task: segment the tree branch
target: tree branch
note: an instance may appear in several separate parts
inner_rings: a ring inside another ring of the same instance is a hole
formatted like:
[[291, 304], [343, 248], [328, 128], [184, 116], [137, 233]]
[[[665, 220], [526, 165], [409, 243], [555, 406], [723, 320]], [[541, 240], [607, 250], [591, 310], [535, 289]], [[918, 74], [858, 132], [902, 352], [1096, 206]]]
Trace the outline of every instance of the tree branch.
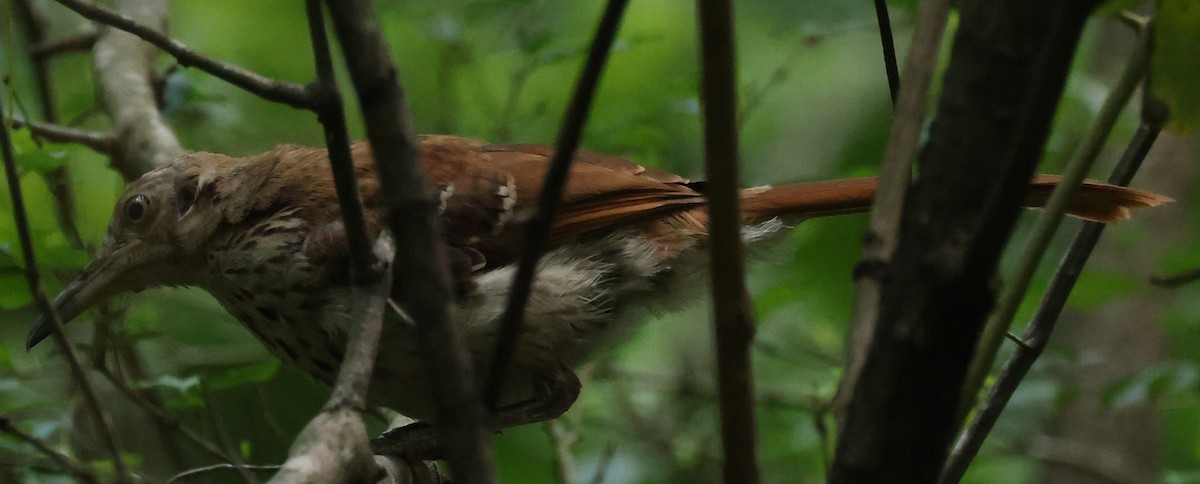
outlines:
[[29, 444], [56, 463], [61, 468], [66, 470], [81, 482], [98, 483], [99, 479], [86, 467], [50, 447], [43, 441], [20, 430], [8, 416], [0, 416], [0, 433], [6, 433]]
[[486, 403], [493, 409], [497, 406], [503, 385], [523, 321], [538, 261], [545, 251], [552, 225], [556, 217], [563, 190], [569, 176], [571, 163], [578, 148], [598, 83], [617, 33], [627, 0], [609, 0], [594, 34], [588, 56], [578, 79], [573, 96], [565, 112], [554, 152], [537, 201], [536, 210], [531, 218], [525, 225], [524, 244], [511, 287], [491, 363], [491, 370], [484, 395]]
[[993, 289], [997, 263], [1012, 231], [1047, 136], [1084, 23], [1096, 2], [1092, 0], [1021, 0], [1000, 3], [987, 0], [960, 0], [960, 20], [938, 110], [919, 160], [920, 176], [908, 191], [892, 263], [883, 281], [876, 327], [840, 431], [830, 482], [932, 482], [938, 478], [959, 421], [955, 417], [964, 379], [978, 336], [995, 300]]
[[[100, 433], [99, 438], [111, 457], [118, 479], [123, 482], [129, 478], [128, 471], [123, 461], [112, 430], [112, 422], [101, 406], [92, 382], [65, 335], [62, 322], [40, 285], [40, 275], [29, 230], [28, 220], [7, 123], [0, 123], [0, 156], [2, 156], [10, 195], [12, 202], [14, 219], [24, 258], [24, 270], [30, 291], [43, 314], [48, 314], [53, 325], [53, 335], [67, 360], [72, 374], [84, 396], [85, 406], [95, 421]], [[0, 104], [0, 113], [4, 107]]]
[[[1073, 288], [1104, 229], [1106, 224], [1088, 222], [1081, 227], [1061, 260], [1038, 309], [1027, 326], [1019, 344], [997, 375], [983, 403], [955, 445], [941, 477], [943, 483], [958, 482], [976, 455], [1020, 383], [1044, 350]], [[1149, 97], [1149, 89], [1144, 89], [1146, 96], [1141, 124], [1109, 178], [1108, 183], [1127, 187], [1153, 145], [1166, 122], [1166, 114], [1152, 106], [1160, 102]]]
[[[42, 118], [49, 123], [57, 123], [57, 112], [53, 84], [50, 75], [49, 58], [36, 56], [33, 46], [41, 44], [47, 36], [47, 23], [42, 13], [36, 10], [29, 0], [16, 0], [17, 12], [21, 18], [29, 48], [29, 53], [33, 66]], [[83, 243], [75, 219], [75, 201], [68, 167], [63, 165], [43, 175], [55, 200], [55, 215], [61, 229], [74, 248], [83, 248]]]
[[893, 256], [907, 189], [910, 185], [912, 168], [928, 104], [928, 91], [937, 62], [950, 5], [949, 0], [925, 0], [919, 3], [916, 25], [904, 69], [904, 83], [900, 87], [881, 170], [879, 186], [871, 212], [868, 231], [864, 238], [863, 254], [855, 270], [856, 288], [850, 327], [851, 335], [847, 345], [847, 361], [834, 402], [834, 415], [843, 424], [845, 413], [873, 335], [879, 311], [881, 286]]
[[[874, 4], [877, 16], [877, 21], [880, 34], [886, 74], [890, 93], [893, 104], [898, 102], [900, 78], [895, 50], [894, 40], [888, 11], [885, 0], [875, 0]], [[940, 39], [943, 28], [938, 27], [933, 35]], [[941, 4], [941, 2], [922, 2], [922, 6], [926, 3], [934, 3]], [[919, 35], [920, 30], [914, 31], [914, 36]], [[944, 26], [944, 22], [940, 25]]]
[[741, 234], [740, 189], [738, 171], [737, 89], [732, 6], [730, 0], [699, 0], [697, 4], [700, 37], [701, 85], [705, 147], [705, 164], [710, 232], [711, 291], [714, 308], [720, 428], [724, 458], [723, 471], [724, 482], [755, 483], [760, 480], [757, 458], [757, 435], [753, 381], [750, 358], [755, 329], [750, 300], [745, 284], [744, 250]]
[[494, 473], [483, 407], [479, 398], [471, 360], [462, 331], [448, 315], [449, 291], [446, 256], [440, 242], [434, 212], [437, 205], [429, 197], [421, 167], [415, 162], [419, 152], [402, 90], [373, 6], [369, 0], [327, 0], [327, 4], [358, 98], [388, 209], [388, 226], [396, 241], [392, 272], [394, 276], [391, 294], [415, 320], [431, 392], [437, 401], [438, 421], [449, 463], [457, 481], [466, 483], [493, 482]]
[[[94, 45], [94, 70], [102, 103], [113, 125], [117, 138], [116, 150], [111, 162], [127, 181], [134, 180], [159, 165], [181, 155], [184, 151], [174, 133], [161, 116], [157, 108], [153, 85], [157, 49], [132, 35], [116, 29], [106, 29]], [[139, 20], [144, 25], [151, 25], [160, 30], [165, 27], [168, 2], [164, 0], [116, 0], [115, 7], [122, 18]], [[64, 5], [81, 3], [74, 0], [62, 0]]]
[[1151, 35], [1148, 29], [1140, 33], [1134, 50], [1117, 84], [1105, 100], [1095, 122], [1068, 162], [1061, 180], [1052, 193], [1038, 222], [1033, 239], [1023, 253], [1017, 269], [1005, 286], [996, 309], [988, 319], [969, 370], [958, 414], [960, 419], [964, 418], [975, 401], [995, 361], [996, 355], [1031, 282], [1034, 274], [1065, 214], [1071, 197], [1077, 190], [1095, 161], [1119, 115], [1148, 71], [1151, 52]]
[[101, 154], [111, 155], [115, 152], [117, 140], [114, 135], [107, 133], [101, 133], [83, 130], [50, 123], [31, 122], [15, 116], [12, 120], [14, 128], [27, 128], [36, 138], [53, 143], [76, 143], [81, 144]]
[[189, 48], [184, 44], [163, 34], [161, 28], [151, 27], [160, 24], [156, 19], [147, 19], [124, 15], [118, 12], [124, 11], [118, 1], [116, 13], [102, 6], [79, 0], [55, 0], [55, 1], [89, 19], [132, 34], [172, 55], [184, 67], [195, 67], [227, 82], [265, 99], [302, 109], [311, 109], [313, 100], [304, 86], [286, 81], [267, 78], [244, 68], [212, 59]]

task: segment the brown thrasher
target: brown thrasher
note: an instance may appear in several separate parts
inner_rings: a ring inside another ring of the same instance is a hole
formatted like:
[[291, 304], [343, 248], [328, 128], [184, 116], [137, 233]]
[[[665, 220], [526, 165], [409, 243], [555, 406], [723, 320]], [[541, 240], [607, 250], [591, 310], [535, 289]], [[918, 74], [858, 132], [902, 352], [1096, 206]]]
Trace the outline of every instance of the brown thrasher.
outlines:
[[[269, 152], [241, 159], [207, 152], [184, 155], [132, 182], [122, 194], [100, 253], [53, 302], [64, 322], [113, 295], [163, 285], [194, 285], [206, 289], [280, 359], [323, 382], [333, 383], [352, 323], [344, 315], [349, 286], [348, 256], [326, 150], [282, 145]], [[571, 368], [629, 332], [642, 310], [668, 307], [663, 295], [674, 286], [701, 286], [688, 279], [705, 271], [703, 248], [708, 229], [705, 198], [698, 186], [681, 177], [615, 157], [580, 150], [576, 156], [545, 256], [541, 262], [501, 402], [522, 413], [495, 417], [496, 428], [555, 417], [571, 407], [580, 385]], [[486, 365], [504, 308], [520, 246], [519, 217], [536, 199], [553, 148], [535, 145], [494, 145], [452, 136], [423, 136], [421, 158], [432, 195], [441, 201], [442, 240], [459, 270], [453, 272], [460, 289], [452, 313], [467, 334], [477, 364]], [[784, 232], [785, 222], [868, 210], [877, 182], [863, 178], [745, 189], [741, 200], [744, 237], [751, 243]], [[392, 314], [385, 323], [369, 399], [424, 422], [434, 420], [435, 412], [413, 327]], [[1076, 194], [1069, 209], [1074, 216], [1104, 223], [1126, 218], [1129, 208], [1160, 205], [1169, 199], [1155, 194], [1089, 181]], [[373, 239], [384, 229], [379, 185], [368, 145], [361, 142], [352, 147], [369, 234]], [[1027, 204], [1041, 206], [1058, 177], [1040, 175], [1033, 180]], [[44, 315], [29, 335], [30, 348], [51, 332]]]

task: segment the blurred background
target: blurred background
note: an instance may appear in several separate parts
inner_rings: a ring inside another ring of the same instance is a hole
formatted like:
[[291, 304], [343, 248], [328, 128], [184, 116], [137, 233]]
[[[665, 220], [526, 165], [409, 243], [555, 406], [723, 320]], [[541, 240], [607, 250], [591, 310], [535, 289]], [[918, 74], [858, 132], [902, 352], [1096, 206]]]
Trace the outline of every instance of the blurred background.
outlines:
[[[1200, 482], [1200, 283], [1170, 288], [1149, 285], [1151, 275], [1175, 274], [1200, 267], [1194, 187], [1197, 139], [1168, 133], [1161, 137], [1134, 185], [1167, 194], [1179, 202], [1110, 228], [1081, 279], [1051, 346], [1019, 390], [966, 478], [966, 482]], [[105, 407], [113, 414], [121, 447], [151, 482], [219, 460], [196, 443], [197, 439], [251, 464], [281, 463], [292, 439], [328, 397], [325, 387], [281, 365], [204, 291], [173, 287], [124, 296], [68, 326], [70, 338], [91, 363], [108, 367], [118, 385], [95, 373]], [[745, 185], [871, 175], [882, 157], [892, 113], [872, 2], [741, 0], [736, 3], [742, 114], [742, 174]], [[495, 440], [502, 481], [516, 483], [716, 482], [720, 474], [710, 310], [704, 299], [681, 311], [656, 317], [626, 343], [581, 370], [585, 388], [576, 406], [557, 422], [511, 429]], [[552, 143], [603, 2], [596, 0], [442, 0], [431, 2], [376, 1], [420, 132], [457, 134], [498, 142]], [[759, 327], [754, 348], [762, 465], [766, 482], [818, 482], [832, 453], [835, 428], [829, 409], [840, 373], [865, 215], [802, 223], [780, 249], [758, 256], [749, 276]], [[586, 130], [584, 146], [698, 178], [703, 174], [694, 1], [637, 0], [629, 8]], [[8, 193], [0, 199], [0, 414], [25, 431], [103, 471], [106, 464], [60, 353], [52, 343], [24, 352], [24, 336], [37, 317], [25, 282]], [[26, 131], [14, 133], [46, 291], [53, 295], [84, 265], [101, 240], [123, 182], [103, 157], [76, 145], [37, 145]], [[163, 111], [188, 150], [246, 155], [283, 143], [322, 145], [323, 136], [314, 115], [261, 100], [196, 70], [178, 69], [163, 55]], [[171, 4], [170, 34], [199, 51], [270, 76], [304, 83], [314, 75], [303, 6], [294, 0], [176, 0]], [[1108, 17], [1096, 16], [1087, 27], [1040, 170], [1056, 173], [1087, 130], [1131, 50], [1133, 31]], [[102, 132], [108, 124], [97, 109], [89, 53], [56, 57], [52, 72], [62, 121]], [[10, 0], [0, 0], [0, 66], [7, 105], [37, 116], [35, 83]], [[0, 482], [71, 482], [28, 445], [0, 434]], [[55, 222], [52, 198], [40, 173], [65, 164], [71, 169], [84, 248], [74, 248]], [[1138, 124], [1136, 101], [1123, 115], [1092, 177], [1104, 179]], [[95, 28], [50, 1], [34, 1], [51, 16], [51, 38]], [[901, 59], [913, 24], [915, 0], [889, 1]], [[1048, 262], [1017, 324], [1031, 313], [1054, 265]], [[1028, 212], [1009, 252], [1018, 255], [1038, 214]], [[1056, 261], [1079, 224], [1067, 221], [1048, 259]], [[195, 439], [153, 417], [144, 406], [179, 422]], [[231, 472], [211, 474], [195, 482], [225, 482], [242, 479]], [[353, 112], [351, 132], [362, 138], [361, 123]]]

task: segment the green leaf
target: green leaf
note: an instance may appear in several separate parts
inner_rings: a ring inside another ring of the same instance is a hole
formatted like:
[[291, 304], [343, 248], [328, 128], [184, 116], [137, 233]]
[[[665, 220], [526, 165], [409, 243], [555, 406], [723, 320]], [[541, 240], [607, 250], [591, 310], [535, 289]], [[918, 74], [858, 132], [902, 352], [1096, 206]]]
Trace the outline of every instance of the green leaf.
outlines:
[[1195, 87], [1200, 78], [1200, 34], [1200, 2], [1193, 0], [1161, 0], [1156, 17], [1155, 36], [1155, 52], [1152, 61], [1152, 85], [1155, 95], [1167, 103], [1171, 114], [1170, 128], [1176, 131], [1189, 132], [1200, 127], [1200, 90]]
[[175, 392], [168, 392], [164, 395], [171, 407], [193, 407], [200, 406], [203, 402], [200, 393], [200, 379], [194, 375], [183, 378], [172, 375], [164, 375], [152, 380], [142, 382], [139, 386], [143, 388], [158, 388], [171, 390]]
[[1101, 401], [1115, 411], [1132, 406], [1157, 402], [1167, 397], [1187, 390], [1195, 386], [1200, 379], [1200, 370], [1194, 363], [1172, 362], [1163, 362], [1148, 367], [1109, 386], [1102, 396]]
[[12, 138], [16, 164], [21, 169], [44, 173], [62, 167], [66, 160], [66, 150], [53, 150], [44, 145], [40, 146], [34, 140], [30, 131], [26, 130], [12, 131]]
[[32, 302], [32, 295], [29, 290], [27, 281], [24, 276], [22, 271], [18, 269], [0, 269], [0, 308], [8, 310], [24, 307]]
[[280, 364], [279, 360], [273, 359], [265, 361], [237, 366], [226, 370], [208, 379], [209, 387], [215, 390], [230, 388], [249, 383], [263, 382], [273, 377], [278, 371]]

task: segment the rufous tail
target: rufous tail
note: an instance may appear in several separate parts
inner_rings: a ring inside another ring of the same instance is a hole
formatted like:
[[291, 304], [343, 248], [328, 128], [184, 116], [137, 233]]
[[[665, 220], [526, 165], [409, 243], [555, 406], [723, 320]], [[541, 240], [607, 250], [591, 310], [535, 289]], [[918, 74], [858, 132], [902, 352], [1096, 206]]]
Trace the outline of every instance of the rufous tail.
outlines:
[[[843, 214], [866, 212], [870, 209], [878, 183], [876, 177], [867, 177], [744, 189], [742, 193], [742, 211], [744, 220], [748, 222], [759, 221], [781, 216], [812, 218]], [[1110, 223], [1129, 218], [1129, 209], [1159, 206], [1174, 201], [1168, 197], [1150, 192], [1122, 187], [1086, 179], [1080, 189], [1075, 192], [1068, 207], [1068, 215], [1093, 222]], [[1036, 175], [1033, 180], [1024, 205], [1030, 208], [1043, 208], [1061, 177], [1054, 175]]]

